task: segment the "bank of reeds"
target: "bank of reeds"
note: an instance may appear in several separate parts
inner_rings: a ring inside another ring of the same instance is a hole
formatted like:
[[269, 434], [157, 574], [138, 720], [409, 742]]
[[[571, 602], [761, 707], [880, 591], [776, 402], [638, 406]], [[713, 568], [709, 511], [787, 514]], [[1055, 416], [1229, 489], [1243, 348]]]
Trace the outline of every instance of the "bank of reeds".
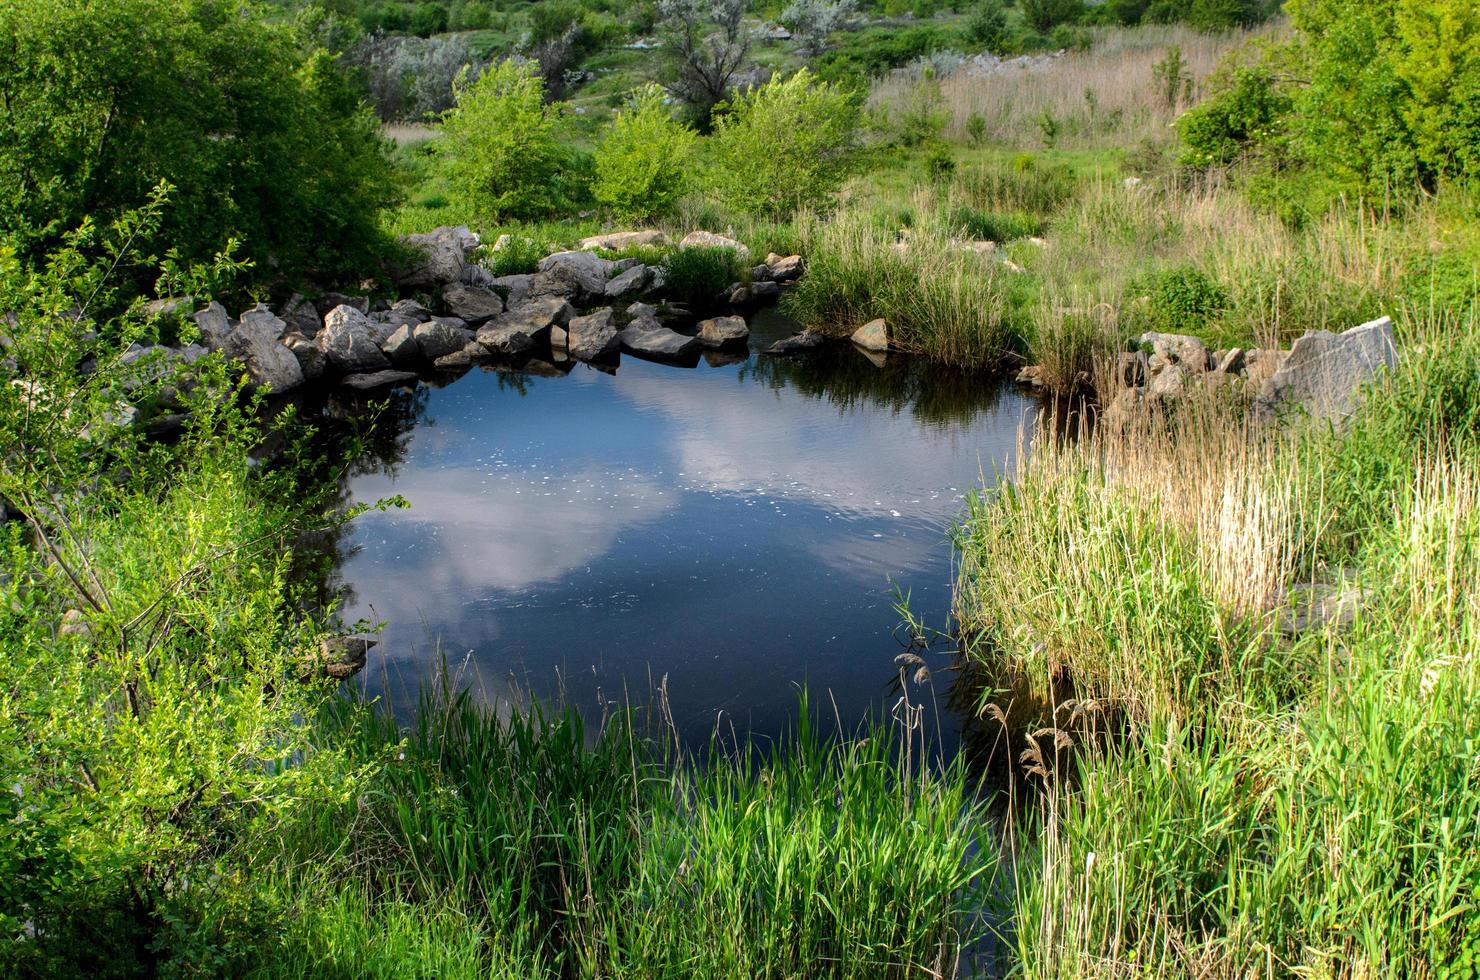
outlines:
[[409, 731], [371, 709], [349, 708], [327, 730], [342, 732], [354, 760], [379, 768], [363, 793], [282, 831], [263, 880], [283, 881], [286, 869], [305, 869], [286, 905], [284, 935], [258, 957], [259, 976], [410, 975], [497, 976], [679, 976], [858, 977], [950, 975], [960, 949], [982, 931], [980, 909], [993, 852], [976, 845], [990, 827], [961, 766], [942, 771], [903, 764], [899, 734], [880, 728], [861, 738], [827, 738], [810, 729], [804, 704], [798, 733], [784, 745], [718, 751], [707, 761], [679, 758], [632, 730], [625, 715], [593, 733], [573, 714], [523, 713], [501, 720], [465, 695], [427, 697]]
[[[1067, 442], [1042, 433], [1016, 484], [974, 504], [962, 531], [959, 611], [975, 658], [988, 670], [1028, 676], [1040, 691], [1072, 691], [1078, 709], [1118, 720], [1108, 740], [1058, 732], [1075, 764], [1038, 771], [1042, 792], [1023, 823], [1028, 855], [1017, 863], [1015, 935], [1022, 974], [1032, 977], [1183, 975], [1447, 976], [1472, 969], [1480, 948], [1480, 795], [1473, 784], [1480, 727], [1480, 432], [1480, 323], [1415, 315], [1401, 326], [1411, 342], [1399, 371], [1374, 385], [1362, 410], [1343, 425], [1254, 430], [1225, 401], [1192, 402], [1170, 418], [1099, 429]], [[1331, 601], [1314, 617], [1311, 586]]]

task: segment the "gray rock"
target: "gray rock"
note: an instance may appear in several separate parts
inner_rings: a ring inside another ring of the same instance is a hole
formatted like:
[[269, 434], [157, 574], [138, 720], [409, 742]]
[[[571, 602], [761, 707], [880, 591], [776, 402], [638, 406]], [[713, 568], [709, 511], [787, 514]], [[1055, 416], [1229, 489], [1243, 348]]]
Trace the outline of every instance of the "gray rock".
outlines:
[[1243, 372], [1246, 358], [1245, 351], [1241, 348], [1233, 348], [1222, 355], [1218, 360], [1214, 369], [1216, 373], [1223, 375], [1237, 375]]
[[749, 329], [744, 319], [736, 316], [726, 316], [703, 320], [698, 326], [697, 339], [704, 347], [717, 348], [733, 343], [746, 340], [749, 336]]
[[194, 298], [188, 295], [156, 299], [145, 304], [145, 312], [149, 319], [162, 319], [183, 317], [189, 313], [194, 303]]
[[430, 287], [458, 282], [462, 280], [468, 258], [479, 244], [478, 236], [465, 227], [442, 227], [428, 233], [403, 236], [400, 240], [412, 254], [404, 264], [392, 270], [392, 279], [402, 288]]
[[881, 318], [872, 320], [853, 333], [851, 338], [854, 343], [867, 350], [878, 351], [887, 351], [889, 347], [889, 335], [886, 321]]
[[1170, 398], [1180, 395], [1185, 389], [1191, 369], [1180, 363], [1171, 363], [1153, 377], [1148, 387], [1148, 393], [1152, 396], [1158, 398]]
[[421, 349], [413, 335], [414, 327], [403, 325], [395, 330], [380, 346], [382, 351], [393, 365], [400, 367], [408, 367], [416, 364], [422, 357]]
[[482, 324], [504, 312], [504, 303], [496, 292], [455, 282], [443, 291], [443, 303], [448, 312], [472, 325]]
[[651, 230], [607, 233], [582, 239], [579, 247], [584, 250], [596, 250], [619, 251], [630, 248], [641, 247], [661, 248], [669, 246], [671, 242], [667, 235], [661, 231]]
[[1210, 353], [1205, 343], [1199, 338], [1187, 335], [1167, 334], [1155, 332], [1147, 332], [1141, 336], [1140, 342], [1151, 347], [1153, 355], [1153, 370], [1156, 369], [1155, 357], [1161, 357], [1166, 363], [1181, 364], [1193, 372], [1200, 373], [1207, 371], [1210, 365]]
[[1380, 370], [1394, 368], [1398, 361], [1391, 318], [1384, 317], [1337, 334], [1326, 331], [1311, 331], [1297, 340], [1280, 368], [1266, 383], [1256, 403], [1256, 410], [1266, 416], [1297, 405], [1316, 419], [1340, 420], [1351, 414], [1360, 403], [1362, 386], [1375, 378]]
[[801, 277], [805, 270], [805, 263], [800, 255], [792, 255], [767, 264], [770, 273], [767, 278], [778, 283], [795, 281]]
[[305, 673], [302, 680], [306, 682], [313, 679], [325, 678], [333, 680], [347, 680], [366, 666], [368, 651], [377, 645], [377, 641], [366, 638], [349, 636], [337, 636], [322, 638], [316, 651], [305, 658]]
[[542, 297], [528, 300], [519, 306], [512, 308], [494, 322], [499, 325], [516, 325], [532, 337], [536, 337], [553, 326], [567, 324], [575, 312], [569, 303], [558, 297]]
[[1262, 386], [1281, 368], [1290, 351], [1253, 349], [1245, 353], [1244, 375], [1251, 384]]
[[466, 331], [437, 320], [432, 320], [421, 324], [414, 328], [413, 336], [420, 353], [421, 358], [428, 361], [435, 361], [450, 354], [462, 351], [469, 339]]
[[491, 280], [489, 287], [500, 293], [503, 297], [507, 308], [511, 308], [522, 304], [529, 295], [534, 276], [529, 274], [522, 274], [499, 277]]
[[223, 350], [233, 329], [233, 323], [222, 305], [213, 301], [207, 308], [194, 314], [194, 318], [205, 346], [212, 350]]
[[553, 254], [541, 260], [538, 267], [540, 273], [546, 278], [570, 288], [576, 297], [600, 297], [605, 295], [605, 289], [614, 271], [612, 262], [588, 251], [567, 251]]
[[772, 281], [772, 271], [770, 266], [766, 264], [759, 264], [752, 267], [750, 277], [752, 282], [765, 281]]
[[586, 316], [572, 318], [567, 324], [567, 350], [572, 357], [582, 360], [592, 360], [616, 354], [621, 348], [612, 309], [600, 309]]
[[326, 314], [324, 327], [315, 340], [334, 370], [348, 374], [377, 370], [387, 367], [389, 362], [380, 348], [380, 336], [363, 311], [348, 305], [339, 305]]
[[295, 330], [307, 337], [313, 337], [322, 326], [322, 319], [312, 302], [295, 292], [281, 308], [278, 315], [287, 325], [290, 330]]
[[432, 311], [415, 299], [400, 299], [390, 307], [390, 313], [404, 317], [414, 326], [433, 318]]
[[749, 260], [751, 254], [749, 248], [743, 244], [733, 239], [706, 231], [693, 231], [678, 243], [680, 248], [728, 248], [734, 250], [742, 262]]
[[239, 319], [241, 324], [264, 328], [275, 333], [275, 339], [281, 339], [288, 329], [286, 322], [273, 313], [265, 304], [258, 304], [252, 308], [243, 312]]
[[434, 367], [440, 370], [458, 370], [470, 367], [472, 363], [472, 357], [467, 351], [461, 349], [439, 357], [434, 360]]
[[299, 332], [291, 331], [282, 340], [283, 344], [297, 359], [305, 380], [314, 380], [323, 376], [327, 367], [327, 360], [325, 355], [311, 339]]
[[[232, 331], [223, 352], [242, 361], [253, 384], [257, 386], [266, 386], [276, 393], [289, 391], [303, 384], [304, 374], [297, 357], [289, 348], [280, 342], [281, 332], [264, 318], [254, 317], [251, 322], [243, 322]], [[272, 321], [283, 323], [269, 313]]]
[[566, 348], [568, 340], [568, 332], [565, 327], [555, 326], [551, 326], [549, 334], [549, 340], [553, 350], [561, 350]]
[[660, 359], [678, 359], [697, 352], [700, 348], [700, 341], [695, 337], [685, 336], [663, 326], [651, 317], [643, 317], [630, 324], [618, 334], [622, 350], [641, 356]]
[[605, 284], [604, 293], [606, 298], [616, 300], [639, 294], [648, 287], [652, 278], [651, 271], [645, 266], [640, 264], [620, 273]]
[[371, 391], [415, 382], [418, 376], [415, 372], [400, 370], [386, 369], [374, 372], [350, 374], [342, 378], [339, 383], [343, 387], [359, 391]]
[[815, 349], [823, 345], [826, 339], [822, 334], [808, 329], [773, 343], [764, 353], [775, 356], [783, 356]]
[[479, 329], [476, 336], [476, 342], [492, 353], [508, 355], [517, 355], [533, 348], [535, 340], [518, 322], [502, 323], [495, 320]]

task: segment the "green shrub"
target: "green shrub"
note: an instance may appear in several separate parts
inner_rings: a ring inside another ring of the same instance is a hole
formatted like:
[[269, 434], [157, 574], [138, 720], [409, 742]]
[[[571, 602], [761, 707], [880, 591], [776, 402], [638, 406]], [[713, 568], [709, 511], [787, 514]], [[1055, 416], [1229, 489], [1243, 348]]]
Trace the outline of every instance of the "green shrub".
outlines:
[[1034, 30], [1040, 33], [1045, 33], [1060, 25], [1076, 21], [1082, 15], [1084, 8], [1083, 0], [1019, 0], [1018, 5], [1025, 22]]
[[256, 278], [365, 275], [386, 244], [378, 226], [381, 212], [396, 201], [395, 182], [377, 125], [327, 54], [309, 47], [291, 26], [245, 13], [229, 0], [13, 0], [0, 6], [0, 37], [6, 40], [0, 63], [0, 235], [23, 236], [22, 251], [32, 257], [56, 244], [61, 233], [88, 218], [106, 224], [121, 213], [144, 204], [156, 183], [172, 184], [171, 206], [159, 227], [160, 254], [168, 243], [183, 259], [207, 261], [232, 237], [241, 241], [241, 255], [254, 261]]
[[1009, 36], [1006, 13], [1000, 0], [980, 0], [971, 11], [964, 30], [966, 39], [970, 44], [993, 53], [1001, 54], [1006, 51]]
[[596, 149], [594, 197], [621, 220], [645, 221], [669, 215], [687, 190], [696, 135], [688, 127], [673, 119], [665, 107], [663, 90], [654, 85], [639, 92], [624, 110], [619, 111]]
[[1230, 305], [1227, 291], [1204, 272], [1192, 266], [1180, 265], [1157, 270], [1131, 286], [1132, 292], [1144, 292], [1149, 298], [1149, 316], [1153, 329], [1162, 332], [1204, 334]]
[[1292, 106], [1291, 99], [1277, 89], [1273, 77], [1264, 72], [1245, 68], [1237, 71], [1228, 87], [1183, 114], [1176, 123], [1185, 149], [1183, 160], [1189, 165], [1205, 167], [1230, 164], [1250, 147], [1270, 147], [1276, 143]]
[[695, 311], [707, 310], [712, 307], [731, 285], [745, 277], [746, 270], [736, 250], [723, 247], [690, 247], [671, 250], [660, 263], [665, 285], [665, 294]]
[[458, 87], [455, 108], [445, 114], [439, 148], [451, 187], [468, 212], [488, 221], [537, 219], [566, 212], [586, 189], [582, 182], [584, 166], [576, 153], [558, 140], [556, 132], [557, 109], [544, 104], [543, 86], [534, 67], [505, 61], [484, 72], [476, 81]]
[[804, 69], [789, 78], [774, 76], [769, 82], [738, 97], [717, 120], [710, 142], [709, 181], [722, 203], [734, 211], [778, 220], [804, 209], [825, 213], [833, 208], [838, 190], [855, 165], [859, 119], [857, 101], [851, 92], [820, 80]]

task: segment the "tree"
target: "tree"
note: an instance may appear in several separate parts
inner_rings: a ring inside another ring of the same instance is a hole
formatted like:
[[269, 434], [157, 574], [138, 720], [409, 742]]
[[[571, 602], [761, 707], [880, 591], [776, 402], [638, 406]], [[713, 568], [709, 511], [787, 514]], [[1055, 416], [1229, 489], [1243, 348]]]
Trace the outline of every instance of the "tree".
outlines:
[[663, 89], [650, 85], [636, 94], [626, 108], [617, 113], [596, 151], [594, 197], [620, 219], [643, 221], [663, 216], [671, 212], [688, 187], [690, 164], [696, 137], [691, 129], [673, 119], [665, 104]]
[[1026, 24], [1039, 33], [1045, 33], [1057, 26], [1075, 21], [1082, 15], [1084, 8], [1083, 0], [1019, 0], [1019, 6]]
[[236, 0], [11, 0], [0, 7], [0, 195], [0, 232], [18, 236], [23, 253], [35, 256], [57, 242], [60, 231], [92, 217], [104, 222], [142, 203], [160, 180], [174, 185], [173, 198], [158, 234], [187, 258], [208, 259], [230, 238], [238, 238], [260, 277], [274, 279], [363, 274], [383, 245], [378, 216], [396, 200], [396, 185], [376, 120], [363, 107], [328, 54], [307, 45], [292, 26], [255, 17]]
[[749, 55], [750, 37], [743, 27], [744, 0], [659, 0], [659, 15], [673, 59], [667, 89], [689, 107], [693, 121], [702, 130], [708, 130], [715, 107], [729, 99], [734, 82]]
[[856, 9], [855, 0], [793, 0], [781, 14], [780, 23], [788, 28], [802, 53], [809, 56], [819, 56], [826, 48], [829, 37], [843, 26]]
[[836, 85], [822, 82], [805, 69], [786, 79], [774, 75], [770, 81], [739, 96], [717, 119], [711, 142], [711, 182], [722, 202], [733, 210], [775, 220], [785, 219], [800, 210], [828, 211], [834, 206], [836, 194], [854, 165], [860, 112], [854, 94]]
[[453, 190], [470, 211], [488, 220], [535, 219], [556, 214], [567, 205], [577, 173], [574, 156], [556, 137], [558, 108], [546, 106], [542, 83], [534, 64], [505, 61], [489, 69], [475, 81], [461, 84], [455, 94], [456, 106], [445, 115], [439, 146]]

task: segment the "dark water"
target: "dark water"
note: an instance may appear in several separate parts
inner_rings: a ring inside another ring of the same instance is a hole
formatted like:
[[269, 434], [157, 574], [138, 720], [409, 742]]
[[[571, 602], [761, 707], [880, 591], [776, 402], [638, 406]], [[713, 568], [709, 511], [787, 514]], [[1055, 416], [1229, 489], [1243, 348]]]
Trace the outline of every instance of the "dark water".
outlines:
[[[445, 663], [476, 694], [500, 705], [536, 698], [566, 700], [591, 717], [622, 703], [647, 704], [661, 684], [683, 740], [701, 746], [715, 729], [775, 737], [795, 726], [801, 687], [819, 713], [851, 730], [866, 717], [886, 717], [897, 699], [895, 657], [902, 648], [893, 588], [909, 593], [912, 611], [934, 627], [948, 627], [952, 566], [948, 533], [968, 491], [1012, 470], [1020, 427], [1037, 405], [1000, 382], [898, 358], [879, 366], [849, 344], [800, 359], [714, 358], [689, 369], [624, 358], [615, 373], [535, 362], [524, 372], [475, 370], [445, 387], [404, 392], [347, 492], [357, 502], [402, 494], [411, 509], [366, 513], [340, 545], [345, 621], [362, 618], [387, 624], [361, 683], [401, 705]], [[912, 693], [942, 724], [943, 750], [953, 751], [954, 727], [945, 703], [948, 670]], [[787, 325], [756, 323], [752, 350], [785, 332]]]

